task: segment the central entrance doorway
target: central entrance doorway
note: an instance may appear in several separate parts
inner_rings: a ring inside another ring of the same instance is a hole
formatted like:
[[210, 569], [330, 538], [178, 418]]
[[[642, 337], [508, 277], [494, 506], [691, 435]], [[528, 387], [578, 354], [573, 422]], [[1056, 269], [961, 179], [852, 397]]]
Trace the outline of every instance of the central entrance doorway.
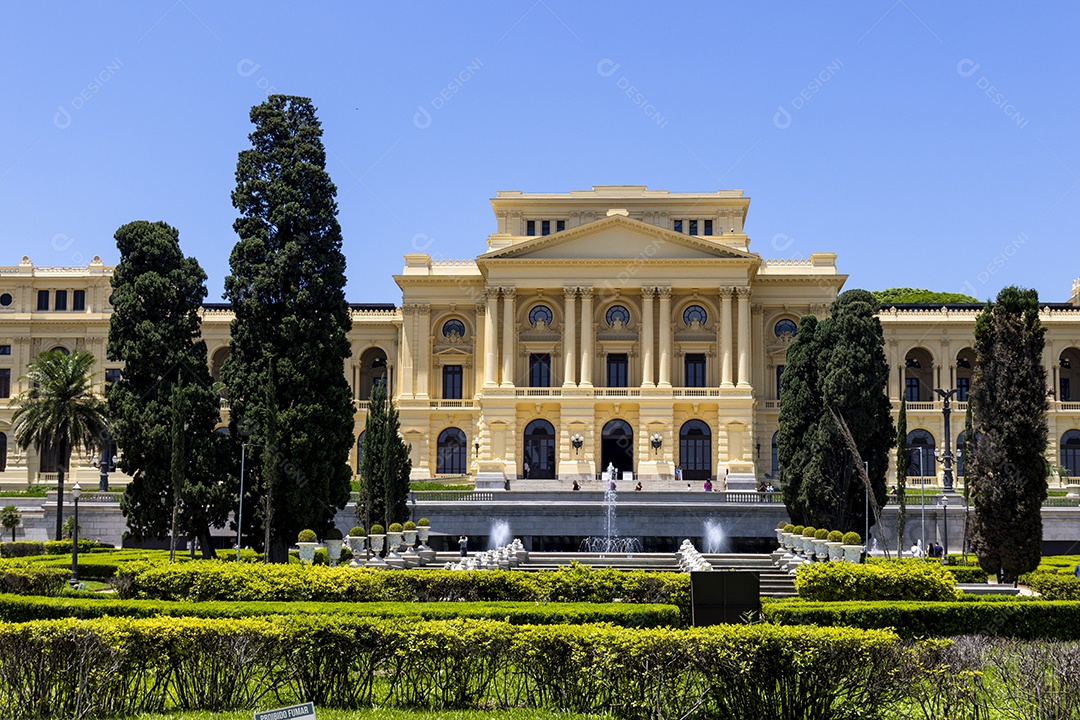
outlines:
[[[555, 448], [555, 435], [553, 426], [546, 420], [538, 419], [531, 422], [526, 426], [524, 436], [524, 461], [529, 464], [529, 470], [528, 477], [534, 479], [552, 479], [556, 477]], [[524, 476], [524, 462], [521, 471]]]
[[700, 420], [688, 420], [682, 425], [679, 435], [679, 458], [682, 477], [687, 480], [702, 480], [709, 479], [712, 474], [711, 432], [707, 424]]
[[607, 423], [602, 430], [601, 443], [601, 472], [606, 471], [609, 464], [613, 464], [619, 472], [630, 472], [634, 471], [633, 454], [633, 431], [629, 424], [622, 420], [612, 420]]

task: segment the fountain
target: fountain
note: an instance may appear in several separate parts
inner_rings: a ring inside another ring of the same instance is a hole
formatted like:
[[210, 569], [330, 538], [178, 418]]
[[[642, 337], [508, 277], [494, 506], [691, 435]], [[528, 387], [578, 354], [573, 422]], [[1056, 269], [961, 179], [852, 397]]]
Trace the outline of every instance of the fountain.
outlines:
[[616, 519], [616, 509], [617, 493], [614, 480], [610, 480], [604, 496], [605, 514], [605, 537], [589, 537], [584, 539], [579, 546], [579, 552], [596, 553], [610, 553], [629, 554], [640, 551], [642, 542], [637, 538], [619, 538]]
[[509, 523], [505, 520], [499, 519], [493, 519], [490, 528], [489, 533], [488, 548], [494, 550], [506, 545], [511, 541], [511, 535]]
[[703, 542], [705, 553], [710, 554], [717, 554], [723, 552], [725, 534], [718, 520], [711, 518], [704, 520], [703, 538]]

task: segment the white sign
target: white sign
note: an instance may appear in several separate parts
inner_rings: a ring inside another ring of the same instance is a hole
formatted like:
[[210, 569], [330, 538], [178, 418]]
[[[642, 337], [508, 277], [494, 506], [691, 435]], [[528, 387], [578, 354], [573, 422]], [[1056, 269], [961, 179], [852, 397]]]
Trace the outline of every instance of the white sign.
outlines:
[[258, 712], [254, 712], [254, 720], [316, 720], [314, 704], [310, 702], [299, 705], [273, 710]]

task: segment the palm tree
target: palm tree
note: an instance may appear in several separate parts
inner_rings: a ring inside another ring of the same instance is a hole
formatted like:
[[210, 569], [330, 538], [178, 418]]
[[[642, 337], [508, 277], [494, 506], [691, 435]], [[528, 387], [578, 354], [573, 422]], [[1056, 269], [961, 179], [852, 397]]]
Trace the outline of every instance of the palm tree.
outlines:
[[32, 444], [38, 452], [43, 448], [55, 454], [58, 474], [57, 491], [56, 540], [62, 539], [64, 477], [69, 467], [73, 448], [82, 447], [89, 451], [100, 446], [107, 435], [107, 423], [104, 401], [93, 392], [93, 374], [91, 370], [96, 361], [91, 353], [79, 350], [69, 353], [56, 350], [39, 354], [24, 379], [30, 381], [30, 387], [14, 400], [19, 405], [13, 416], [14, 435], [17, 446], [26, 451]]
[[9, 505], [0, 510], [0, 524], [6, 529], [11, 530], [13, 543], [15, 540], [15, 532], [21, 520], [20, 514], [17, 508], [13, 505]]

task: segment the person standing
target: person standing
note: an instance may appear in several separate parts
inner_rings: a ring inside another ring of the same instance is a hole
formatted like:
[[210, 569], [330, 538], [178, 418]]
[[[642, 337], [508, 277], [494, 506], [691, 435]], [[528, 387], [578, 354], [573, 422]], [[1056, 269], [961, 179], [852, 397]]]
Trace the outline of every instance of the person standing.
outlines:
[[464, 535], [460, 535], [458, 540], [459, 548], [459, 553], [461, 557], [467, 557], [467, 552], [468, 538]]
[[703, 484], [703, 488], [705, 492], [711, 492], [712, 490], [712, 486], [711, 479], [706, 479]]
[[523, 464], [523, 474], [525, 479], [528, 479], [530, 474], [530, 465], [528, 461], [529, 460], [525, 460]]

